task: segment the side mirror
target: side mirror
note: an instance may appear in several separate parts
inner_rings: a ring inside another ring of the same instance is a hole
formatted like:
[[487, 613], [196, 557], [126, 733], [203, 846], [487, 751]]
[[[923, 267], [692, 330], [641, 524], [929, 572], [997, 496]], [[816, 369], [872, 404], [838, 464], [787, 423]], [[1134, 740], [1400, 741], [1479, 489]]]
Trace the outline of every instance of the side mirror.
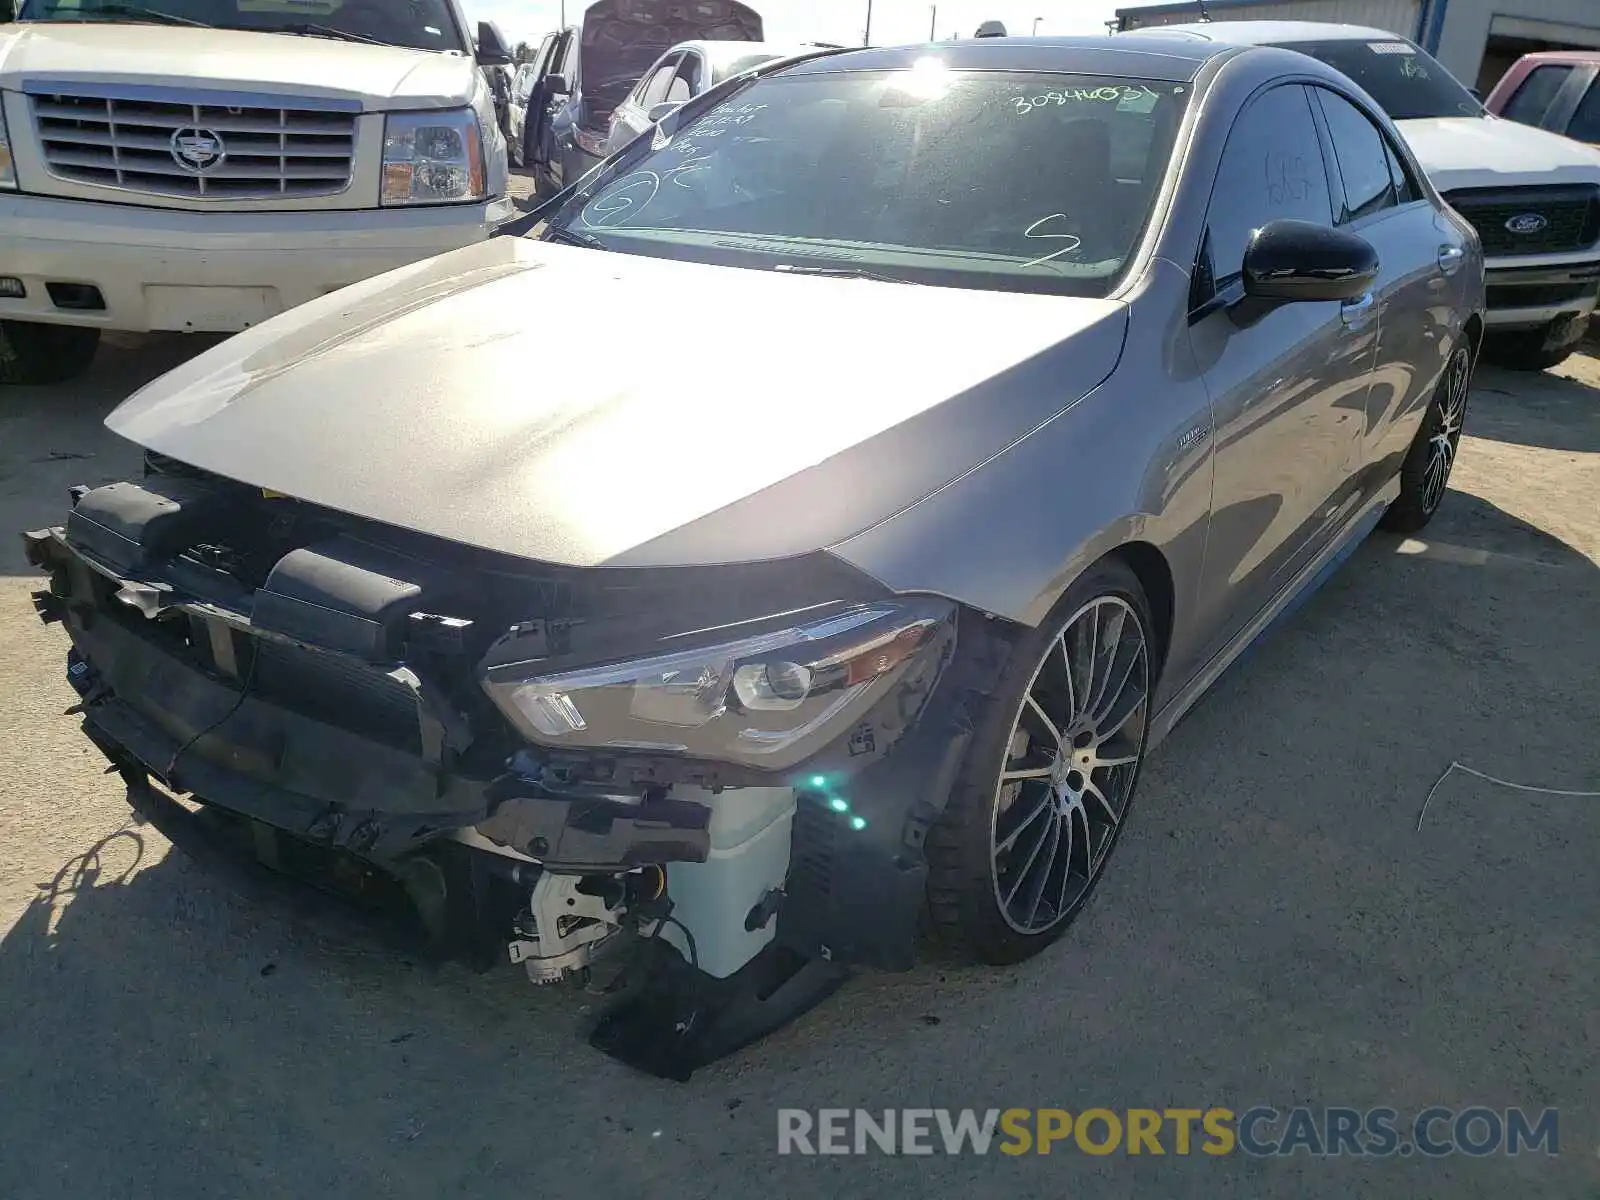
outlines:
[[514, 57], [497, 27], [490, 21], [479, 21], [476, 41], [477, 59], [483, 66], [509, 65], [514, 62]]
[[551, 72], [545, 78], [545, 92], [546, 96], [570, 95], [572, 91], [571, 83], [566, 74], [559, 72]]
[[661, 122], [682, 107], [682, 102], [672, 101], [663, 101], [652, 106], [647, 112], [647, 120], [653, 124]]
[[1349, 301], [1367, 294], [1378, 274], [1380, 263], [1376, 249], [1364, 239], [1343, 229], [1297, 220], [1283, 219], [1270, 222], [1255, 232], [1243, 257], [1243, 280], [1246, 297], [1277, 301]]

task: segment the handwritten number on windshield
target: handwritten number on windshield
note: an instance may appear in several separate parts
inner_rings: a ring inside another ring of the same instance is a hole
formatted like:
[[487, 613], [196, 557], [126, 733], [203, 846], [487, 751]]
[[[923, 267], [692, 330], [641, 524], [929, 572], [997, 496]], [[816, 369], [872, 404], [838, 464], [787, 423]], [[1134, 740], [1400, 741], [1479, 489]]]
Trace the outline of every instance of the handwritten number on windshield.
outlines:
[[593, 199], [582, 211], [580, 218], [585, 226], [599, 229], [617, 227], [643, 211], [655, 197], [661, 187], [661, 178], [655, 172], [639, 171], [624, 178]]
[[1111, 104], [1147, 102], [1152, 103], [1159, 95], [1145, 85], [1109, 85], [1096, 88], [1074, 88], [1049, 92], [1033, 97], [1022, 96], [1014, 97], [1011, 102], [1019, 116], [1050, 105], [1063, 106], [1069, 103], [1100, 103]]
[[1025, 238], [1064, 242], [1061, 247], [1048, 254], [1023, 264], [1022, 269], [1032, 268], [1076, 251], [1081, 245], [1081, 239], [1069, 233], [1056, 233], [1042, 232], [1040, 228], [1053, 221], [1066, 220], [1066, 214], [1056, 213], [1042, 218], [1030, 225], [1024, 233]]

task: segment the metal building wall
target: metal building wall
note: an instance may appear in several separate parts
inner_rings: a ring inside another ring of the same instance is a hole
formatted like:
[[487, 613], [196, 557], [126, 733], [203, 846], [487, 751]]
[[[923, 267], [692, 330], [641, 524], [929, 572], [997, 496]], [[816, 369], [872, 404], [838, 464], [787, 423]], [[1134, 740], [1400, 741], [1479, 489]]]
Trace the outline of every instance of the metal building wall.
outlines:
[[[1248, 0], [1242, 3], [1238, 0], [1211, 0], [1207, 7], [1213, 20], [1303, 20], [1364, 25], [1385, 29], [1407, 37], [1417, 37], [1421, 18], [1422, 0]], [[1198, 5], [1187, 4], [1182, 7], [1159, 5], [1152, 9], [1128, 9], [1121, 12], [1125, 29], [1194, 22], [1198, 19]]]

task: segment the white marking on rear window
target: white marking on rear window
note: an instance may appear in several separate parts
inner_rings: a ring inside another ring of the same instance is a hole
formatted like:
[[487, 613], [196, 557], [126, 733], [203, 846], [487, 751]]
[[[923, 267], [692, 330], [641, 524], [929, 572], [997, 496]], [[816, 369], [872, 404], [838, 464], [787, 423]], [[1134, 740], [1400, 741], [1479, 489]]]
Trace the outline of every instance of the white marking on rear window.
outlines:
[[1416, 53], [1414, 48], [1404, 42], [1380, 42], [1378, 43], [1368, 43], [1369, 49], [1376, 54], [1387, 54], [1412, 55]]

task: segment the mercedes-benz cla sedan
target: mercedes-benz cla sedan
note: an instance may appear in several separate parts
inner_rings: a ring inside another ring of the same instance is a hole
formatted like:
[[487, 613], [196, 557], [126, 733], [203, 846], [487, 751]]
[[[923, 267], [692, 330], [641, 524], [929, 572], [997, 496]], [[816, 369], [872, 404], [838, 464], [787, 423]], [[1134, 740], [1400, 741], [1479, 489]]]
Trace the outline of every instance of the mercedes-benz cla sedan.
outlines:
[[[834, 52], [754, 69], [693, 100], [506, 236], [345, 289], [233, 338], [132, 396], [107, 424], [149, 452], [143, 478], [79, 492], [64, 526], [27, 535], [32, 560], [52, 575], [40, 613], [65, 622], [84, 727], [162, 827], [229, 836], [278, 870], [395, 882], [441, 944], [522, 962], [535, 980], [625, 981], [593, 1040], [631, 1062], [677, 1075], [816, 1001], [851, 964], [908, 968], [921, 923], [973, 959], [1013, 963], [1045, 948], [1083, 906], [1129, 820], [1141, 762], [1233, 658], [1376, 524], [1417, 531], [1444, 500], [1484, 322], [1481, 249], [1369, 98], [1333, 69], [1290, 51], [1120, 37], [1113, 41], [985, 40], [945, 47]], [[550, 315], [574, 311], [604, 352], [572, 358]]]

